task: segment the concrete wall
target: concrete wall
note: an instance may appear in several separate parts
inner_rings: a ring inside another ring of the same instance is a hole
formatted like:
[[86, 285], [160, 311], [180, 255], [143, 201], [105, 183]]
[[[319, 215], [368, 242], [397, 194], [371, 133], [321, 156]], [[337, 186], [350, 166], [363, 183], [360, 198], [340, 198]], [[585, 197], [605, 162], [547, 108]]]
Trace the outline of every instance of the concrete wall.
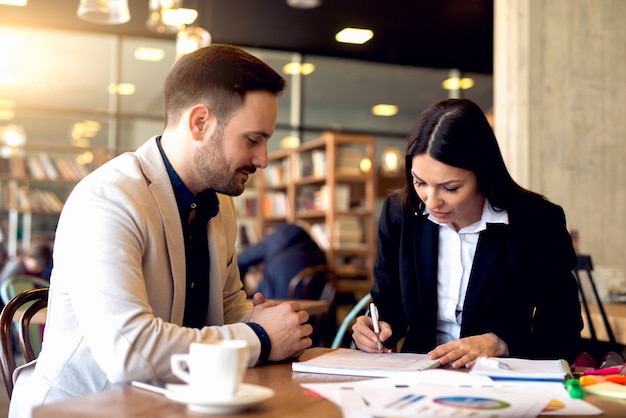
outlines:
[[565, 208], [569, 228], [579, 230], [579, 251], [592, 256], [603, 293], [611, 286], [626, 286], [626, 0], [495, 0], [494, 93], [495, 130], [513, 176], [523, 185], [546, 196]]

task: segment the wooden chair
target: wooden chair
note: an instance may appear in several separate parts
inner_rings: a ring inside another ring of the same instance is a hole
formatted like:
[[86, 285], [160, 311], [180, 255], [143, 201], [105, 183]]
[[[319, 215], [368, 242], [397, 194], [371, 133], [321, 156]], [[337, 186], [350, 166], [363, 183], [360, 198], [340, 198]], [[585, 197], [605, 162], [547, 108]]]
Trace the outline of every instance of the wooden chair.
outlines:
[[9, 301], [0, 314], [0, 342], [2, 349], [1, 363], [4, 382], [9, 398], [11, 398], [13, 387], [12, 374], [17, 367], [12, 332], [14, 322], [18, 325], [18, 340], [21, 352], [23, 354], [25, 362], [30, 362], [36, 358], [36, 354], [31, 344], [30, 325], [31, 320], [37, 312], [47, 307], [48, 297], [48, 287], [28, 289], [20, 293]]
[[[583, 339], [583, 345], [582, 350], [591, 353], [596, 359], [600, 359], [606, 354], [612, 351], [620, 353], [626, 353], [626, 347], [616, 341], [611, 325], [609, 321], [592, 275], [593, 267], [591, 256], [584, 254], [577, 254], [577, 264], [573, 272], [578, 283], [580, 300], [583, 309], [583, 313], [586, 317], [590, 333], [590, 339]], [[595, 327], [589, 306], [589, 295], [585, 295], [585, 287], [581, 284], [585, 275], [588, 280], [593, 297], [600, 313], [607, 335], [608, 341], [599, 340], [597, 336]]]
[[14, 297], [25, 290], [37, 287], [49, 287], [49, 282], [46, 280], [40, 277], [24, 274], [18, 274], [10, 277], [0, 285], [0, 296], [4, 306]]
[[[324, 345], [325, 341], [329, 340], [332, 333], [334, 333], [335, 313], [336, 279], [334, 273], [329, 269], [327, 265], [318, 265], [305, 268], [292, 278], [289, 284], [288, 291], [288, 299], [318, 299], [327, 302], [329, 305], [328, 313], [311, 318], [311, 323], [314, 328], [313, 339], [314, 345]], [[317, 293], [320, 288], [322, 288], [321, 292], [318, 297]]]

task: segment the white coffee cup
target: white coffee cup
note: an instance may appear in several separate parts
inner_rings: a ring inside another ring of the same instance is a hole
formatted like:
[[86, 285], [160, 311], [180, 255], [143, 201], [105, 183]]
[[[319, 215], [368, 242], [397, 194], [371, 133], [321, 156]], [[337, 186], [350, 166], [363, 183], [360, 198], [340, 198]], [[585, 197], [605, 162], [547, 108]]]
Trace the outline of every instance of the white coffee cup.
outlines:
[[221, 340], [217, 341], [208, 341], [197, 343], [192, 343], [188, 354], [175, 354], [171, 356], [171, 369], [174, 375], [206, 395], [208, 399], [217, 399], [224, 400], [233, 398], [243, 379], [249, 358], [248, 343], [243, 340]]

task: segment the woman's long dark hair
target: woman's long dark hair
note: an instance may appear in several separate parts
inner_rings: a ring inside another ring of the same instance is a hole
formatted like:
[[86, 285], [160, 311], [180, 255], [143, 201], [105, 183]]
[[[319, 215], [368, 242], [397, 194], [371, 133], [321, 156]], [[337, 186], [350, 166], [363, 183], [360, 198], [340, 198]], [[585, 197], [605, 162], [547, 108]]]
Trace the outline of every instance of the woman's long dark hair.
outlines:
[[407, 209], [422, 212], [424, 205], [414, 190], [411, 172], [413, 156], [427, 154], [434, 159], [450, 166], [470, 170], [476, 175], [478, 186], [495, 210], [508, 210], [521, 194], [536, 194], [523, 188], [514, 181], [507, 169], [493, 131], [481, 109], [472, 101], [465, 99], [446, 99], [433, 104], [418, 115], [407, 137], [407, 146], [405, 156], [405, 169], [406, 183], [398, 195]]

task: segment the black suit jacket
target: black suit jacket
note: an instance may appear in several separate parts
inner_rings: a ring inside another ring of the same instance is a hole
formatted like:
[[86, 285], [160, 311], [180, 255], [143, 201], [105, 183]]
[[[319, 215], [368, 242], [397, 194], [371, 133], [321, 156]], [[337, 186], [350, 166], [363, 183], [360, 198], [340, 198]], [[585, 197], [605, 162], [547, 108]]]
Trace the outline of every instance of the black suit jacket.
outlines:
[[[493, 332], [506, 342], [511, 357], [546, 358], [563, 358], [572, 361], [579, 352], [582, 324], [577, 284], [572, 274], [577, 259], [566, 227], [563, 209], [537, 196], [528, 195], [513, 209], [509, 210], [509, 224], [489, 224], [486, 230], [480, 233], [462, 314], [461, 337]], [[378, 307], [381, 320], [389, 322], [393, 331], [390, 347], [405, 335], [402, 352], [427, 352], [436, 347], [438, 227], [421, 214], [404, 212], [392, 197], [385, 200], [379, 223], [378, 254], [374, 269], [375, 282], [371, 294]]]

